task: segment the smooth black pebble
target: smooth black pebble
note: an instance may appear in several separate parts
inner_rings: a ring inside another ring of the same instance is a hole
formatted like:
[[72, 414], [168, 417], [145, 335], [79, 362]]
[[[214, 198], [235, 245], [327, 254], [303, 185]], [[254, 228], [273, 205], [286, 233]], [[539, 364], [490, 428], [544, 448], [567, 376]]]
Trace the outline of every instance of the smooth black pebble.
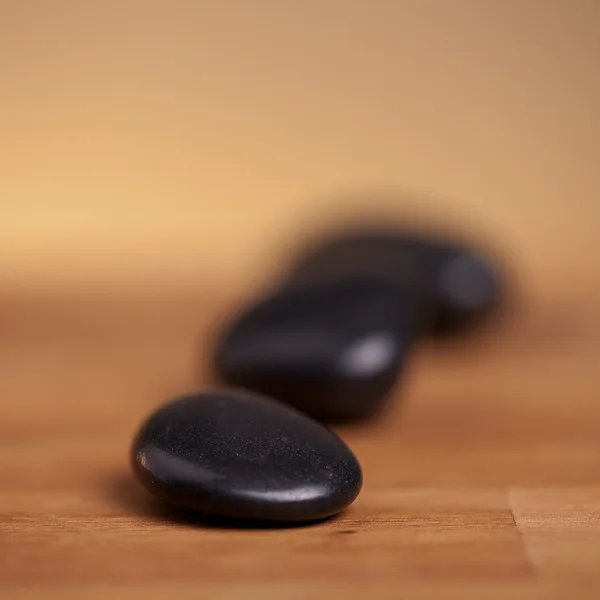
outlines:
[[339, 281], [368, 275], [396, 284], [415, 297], [419, 308], [418, 323], [423, 332], [438, 334], [463, 331], [470, 328], [494, 311], [500, 301], [503, 287], [498, 266], [486, 256], [461, 244], [411, 232], [397, 232], [381, 229], [358, 232], [350, 232], [344, 235], [333, 237], [301, 257], [284, 283], [285, 287], [305, 287], [328, 281]]
[[399, 376], [414, 333], [412, 329], [414, 308], [411, 298], [395, 286], [379, 280], [363, 279], [317, 284], [304, 287], [284, 289], [256, 304], [235, 318], [216, 344], [215, 367], [220, 378], [230, 384], [261, 392], [279, 399], [325, 421], [347, 421], [368, 417], [380, 409]]
[[332, 516], [347, 507], [358, 495], [362, 482], [361, 470], [356, 458], [344, 442], [328, 429], [297, 410], [269, 398], [241, 391], [223, 392], [214, 391], [186, 396], [162, 406], [142, 425], [132, 445], [131, 458], [136, 477], [149, 492], [163, 501], [212, 516], [285, 522], [312, 521]]

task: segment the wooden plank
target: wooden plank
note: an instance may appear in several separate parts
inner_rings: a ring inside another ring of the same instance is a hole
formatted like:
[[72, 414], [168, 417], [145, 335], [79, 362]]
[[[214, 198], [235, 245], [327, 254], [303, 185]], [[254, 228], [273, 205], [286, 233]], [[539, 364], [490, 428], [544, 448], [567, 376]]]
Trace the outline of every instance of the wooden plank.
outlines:
[[496, 344], [492, 331], [454, 348], [420, 347], [405, 383], [397, 391], [386, 413], [368, 424], [336, 428], [358, 454], [365, 472], [365, 487], [354, 506], [332, 520], [305, 528], [259, 530], [222, 528], [207, 520], [187, 521], [156, 503], [130, 476], [127, 455], [131, 434], [144, 415], [165, 398], [210, 381], [205, 365], [195, 373], [196, 361], [206, 363], [212, 332], [218, 327], [220, 306], [204, 302], [200, 318], [196, 296], [172, 296], [142, 310], [143, 297], [120, 301], [109, 295], [103, 298], [73, 297], [66, 303], [39, 300], [4, 304], [13, 325], [0, 352], [0, 545], [0, 580], [9, 598], [95, 596], [109, 591], [115, 597], [160, 597], [163, 592], [191, 595], [201, 586], [212, 598], [295, 597], [361, 598], [370, 593], [382, 598], [478, 598], [547, 598], [590, 597], [600, 588], [600, 491], [600, 409], [595, 396], [599, 333], [593, 326], [569, 337], [568, 352], [559, 344], [534, 352], [549, 325], [543, 319], [524, 328], [509, 319]]

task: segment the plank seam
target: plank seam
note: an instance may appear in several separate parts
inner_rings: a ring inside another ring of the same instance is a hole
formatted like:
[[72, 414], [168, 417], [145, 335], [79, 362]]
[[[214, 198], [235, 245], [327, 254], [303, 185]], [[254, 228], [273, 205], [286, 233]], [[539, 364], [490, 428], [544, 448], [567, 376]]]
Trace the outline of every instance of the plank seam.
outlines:
[[515, 510], [513, 494], [514, 490], [513, 488], [509, 488], [506, 493], [509, 510], [516, 530], [518, 534], [528, 563], [536, 576], [539, 572], [539, 564], [527, 541], [527, 536], [520, 526], [519, 521], [516, 515]]

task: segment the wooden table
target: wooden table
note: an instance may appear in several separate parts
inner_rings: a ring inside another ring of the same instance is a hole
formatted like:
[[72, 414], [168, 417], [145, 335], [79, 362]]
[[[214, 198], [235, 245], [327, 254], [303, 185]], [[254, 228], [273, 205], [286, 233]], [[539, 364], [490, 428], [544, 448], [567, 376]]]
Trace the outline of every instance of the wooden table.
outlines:
[[[600, 281], [598, 271], [600, 216], [600, 88], [598, 74], [600, 3], [592, 0], [426, 0], [197, 2], [157, 0], [106, 0], [99, 2], [1, 0], [0, 5], [0, 598], [229, 600], [384, 599], [600, 599]], [[423, 343], [415, 352], [387, 413], [378, 422], [338, 429], [364, 465], [365, 487], [354, 505], [337, 518], [312, 527], [261, 531], [228, 529], [178, 521], [155, 504], [131, 477], [128, 461], [129, 440], [142, 418], [165, 399], [208, 383], [212, 333], [232, 307], [257, 291], [282, 264], [284, 243], [367, 209], [404, 225], [407, 211], [492, 243], [505, 252], [521, 292], [510, 314], [470, 339], [443, 346]]]
[[262, 598], [540, 598], [597, 598], [600, 591], [600, 404], [599, 400], [600, 316], [595, 298], [571, 298], [572, 304], [559, 303], [515, 311], [477, 335], [451, 345], [422, 344], [414, 354], [388, 412], [375, 422], [337, 429], [355, 451], [365, 470], [364, 490], [352, 507], [332, 520], [311, 527], [263, 530], [220, 528], [208, 523], [183, 523], [154, 502], [130, 475], [127, 455], [131, 434], [143, 416], [164, 399], [207, 383], [211, 336], [233, 301], [223, 291], [193, 290], [178, 294], [148, 290], [126, 295], [106, 292], [3, 296], [0, 302], [2, 341], [0, 352], [0, 578], [3, 598]]

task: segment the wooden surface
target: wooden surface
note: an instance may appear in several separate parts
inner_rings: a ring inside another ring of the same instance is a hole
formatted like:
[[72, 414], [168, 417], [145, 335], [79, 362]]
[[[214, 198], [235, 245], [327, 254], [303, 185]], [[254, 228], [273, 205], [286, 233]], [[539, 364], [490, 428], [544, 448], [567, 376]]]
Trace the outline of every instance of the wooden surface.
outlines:
[[0, 351], [0, 575], [2, 598], [198, 598], [382, 598], [597, 598], [600, 591], [600, 315], [597, 295], [515, 312], [471, 339], [449, 346], [423, 345], [417, 349], [389, 411], [374, 423], [337, 429], [355, 451], [364, 468], [364, 489], [353, 506], [335, 519], [310, 527], [272, 530], [222, 529], [206, 522], [185, 523], [161, 509], [132, 478], [127, 461], [129, 438], [143, 416], [162, 400], [211, 381], [206, 369], [212, 333], [235, 299], [222, 292], [189, 291], [181, 296], [150, 290], [136, 297], [104, 293], [36, 296], [3, 295], [0, 305], [2, 340]]
[[[277, 599], [520, 598], [600, 598], [600, 279], [598, 269], [600, 214], [600, 77], [600, 2], [589, 0], [371, 0], [257, 1], [107, 0], [101, 2], [0, 0], [0, 597]], [[237, 530], [182, 523], [161, 511], [131, 478], [127, 461], [129, 439], [141, 419], [163, 400], [207, 383], [212, 331], [229, 310], [262, 287], [283, 264], [286, 244], [342, 218], [359, 217], [368, 209], [400, 223], [407, 213], [457, 228], [500, 249], [515, 278], [518, 294], [513, 313], [475, 338], [451, 347], [418, 347], [386, 417], [365, 426], [339, 429], [364, 465], [365, 487], [350, 511], [315, 527], [265, 531]]]

